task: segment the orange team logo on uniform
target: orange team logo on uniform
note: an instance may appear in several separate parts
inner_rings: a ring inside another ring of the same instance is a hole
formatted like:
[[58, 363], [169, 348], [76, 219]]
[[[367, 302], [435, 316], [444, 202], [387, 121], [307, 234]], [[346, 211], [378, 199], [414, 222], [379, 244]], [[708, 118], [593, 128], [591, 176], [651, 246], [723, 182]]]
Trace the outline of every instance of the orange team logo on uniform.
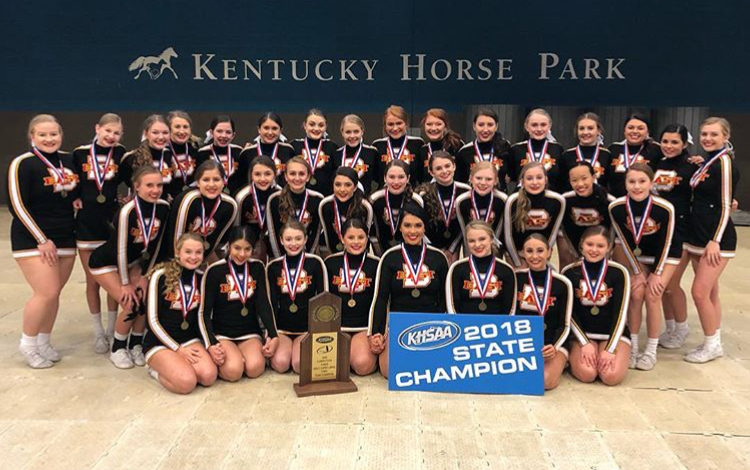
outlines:
[[277, 175], [281, 175], [285, 172], [286, 164], [283, 163], [280, 159], [276, 158], [275, 157], [274, 161], [277, 173]]
[[49, 176], [43, 177], [43, 182], [44, 186], [53, 186], [54, 191], [56, 192], [64, 190], [66, 191], [70, 191], [75, 188], [75, 187], [79, 181], [79, 176], [67, 168], [63, 168], [63, 181], [61, 185], [56, 173], [55, 175], [51, 169], [47, 168]]
[[[135, 226], [130, 228], [129, 233], [134, 238], [133, 243], [144, 243], [143, 233], [141, 229], [139, 223]], [[158, 218], [154, 222], [152, 231], [150, 235], [149, 241], [153, 241], [157, 238], [160, 231], [161, 222]], [[146, 223], [150, 223], [150, 218], [146, 218]]]
[[595, 178], [597, 179], [601, 177], [605, 172], [605, 168], [597, 161], [595, 167], [594, 165]]
[[665, 191], [669, 192], [675, 187], [679, 185], [683, 178], [679, 176], [676, 171], [670, 171], [658, 170], [655, 175], [654, 182], [655, 189], [658, 191]]
[[416, 285], [410, 275], [406, 264], [403, 264], [401, 270], [397, 271], [395, 279], [403, 281], [403, 287], [406, 288], [425, 287], [429, 285], [431, 281], [435, 276], [435, 272], [431, 270], [425, 265], [423, 264], [419, 273], [418, 274], [418, 280]]
[[[185, 158], [185, 160], [180, 161], [178, 166], [177, 164], [173, 170], [174, 176], [179, 177], [183, 177], [183, 167], [186, 174], [185, 176], [191, 176], [194, 172], [195, 166], [195, 162], [189, 158]], [[177, 159], [176, 155], [174, 159]]]
[[[661, 225], [655, 221], [651, 217], [646, 221], [646, 225], [643, 231], [643, 235], [651, 235], [657, 233], [660, 229]], [[629, 216], [627, 216], [627, 222], [626, 224], [631, 233], [635, 233], [632, 222]]]
[[[552, 158], [549, 154], [545, 154], [545, 155], [542, 161], [544, 166], [545, 170], [548, 171], [555, 165], [556, 159]], [[527, 152], [524, 157], [520, 162], [521, 167], [525, 166], [528, 162], [535, 161], [530, 159], [528, 152]]]
[[[410, 153], [407, 147], [401, 156], [401, 160], [405, 162], [410, 164], [414, 159], [414, 155]], [[381, 155], [381, 161], [385, 163], [389, 163], [394, 159], [388, 150], [387, 153]]]
[[364, 175], [368, 170], [369, 169], [369, 165], [365, 164], [366, 163], [360, 161], [360, 162], [355, 165], [354, 167], [355, 171], [357, 171], [360, 177]]
[[596, 209], [592, 208], [582, 208], [572, 207], [572, 215], [575, 225], [580, 226], [594, 226], [599, 225], [603, 222], [604, 218]]
[[[531, 290], [532, 288], [529, 284], [524, 284], [523, 288], [517, 295], [517, 299], [519, 303], [519, 308], [522, 310], [534, 312], [534, 314], [538, 314], [535, 298]], [[554, 306], [556, 301], [556, 296], [550, 295], [549, 302], [549, 306]], [[543, 288], [538, 286], [537, 292], [541, 300], [543, 296]]]
[[[93, 166], [91, 163], [91, 159], [90, 154], [87, 158], [86, 163], [83, 163], [82, 168], [86, 174], [87, 180], [93, 181], [96, 177], [94, 173]], [[115, 175], [119, 166], [111, 160], [111, 163], [107, 166], [104, 180], [111, 180]], [[106, 157], [97, 155], [97, 160], [99, 164], [99, 169], [104, 170], [102, 166], [106, 161]]]
[[[315, 169], [320, 168], [324, 166], [326, 162], [328, 162], [330, 159], [329, 155], [325, 154], [322, 150], [318, 158]], [[307, 153], [307, 151], [303, 149], [303, 157], [307, 163], [311, 165], [311, 158]]]
[[[366, 277], [366, 273], [361, 272], [358, 278], [355, 283], [355, 287], [354, 292], [357, 293], [363, 292], [364, 290], [372, 285], [372, 279]], [[344, 293], [349, 293], [350, 291], [349, 287], [344, 284], [343, 279], [343, 268], [341, 268], [338, 275], [334, 275], [332, 282], [333, 285], [338, 287], [338, 291]]]
[[528, 213], [526, 220], [526, 225], [527, 229], [542, 230], [546, 229], [549, 225], [551, 219], [549, 215], [546, 210], [542, 209], [531, 209]]
[[595, 305], [600, 307], [608, 304], [613, 295], [613, 288], [609, 288], [605, 282], [603, 281], [596, 296], [596, 300], [592, 302], [588, 286], [585, 280], [581, 279], [579, 282], [579, 287], [575, 289], [575, 295], [580, 301], [583, 306], [591, 307]]
[[[611, 165], [616, 173], [623, 173], [627, 170], [624, 165], [625, 158], [624, 154], [620, 154], [620, 156], [613, 159]], [[646, 161], [645, 157], [639, 154], [635, 159], [634, 163], [645, 163]]]
[[[303, 269], [298, 281], [296, 293], [299, 294], [307, 290], [307, 289], [312, 283], [312, 276], [308, 275], [306, 271]], [[283, 274], [277, 278], [276, 285], [280, 287], [282, 293], [287, 294], [289, 293], [289, 289], [288, 289], [285, 276]]]
[[201, 235], [206, 237], [212, 234], [216, 230], [217, 226], [217, 222], [213, 218], [207, 221], [207, 226], [204, 233], [201, 217], [196, 217], [193, 222], [193, 223], [189, 225], [189, 232]]
[[[240, 296], [237, 289], [233, 278], [230, 274], [226, 274], [226, 283], [220, 284], [220, 292], [224, 294], [228, 294], [228, 300], [241, 300]], [[246, 283], [247, 289], [247, 298], [252, 296], [256, 289], [256, 281], [252, 278], [253, 277], [249, 275]]]
[[[493, 274], [489, 282], [486, 293], [485, 298], [494, 298], [498, 296], [502, 290], [503, 282], [499, 280], [495, 274]], [[465, 280], [462, 287], [464, 290], [469, 291], [469, 298], [481, 298], [480, 294], [477, 288], [477, 284], [475, 279], [473, 273], [470, 273], [470, 280]]]
[[[176, 292], [165, 292], [164, 299], [170, 303], [170, 309], [175, 310], [182, 311], [181, 296], [179, 290]], [[201, 297], [199, 289], [196, 289], [192, 294], [192, 305], [195, 309], [200, 303]]]

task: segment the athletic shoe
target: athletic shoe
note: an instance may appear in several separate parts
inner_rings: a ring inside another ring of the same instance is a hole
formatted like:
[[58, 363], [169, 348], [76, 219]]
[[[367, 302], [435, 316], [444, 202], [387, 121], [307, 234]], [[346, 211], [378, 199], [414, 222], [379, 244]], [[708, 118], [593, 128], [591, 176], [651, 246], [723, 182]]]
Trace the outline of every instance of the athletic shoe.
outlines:
[[631, 353], [629, 363], [629, 368], [631, 369], [635, 369], [638, 359], [638, 355], [635, 351], [631, 349]]
[[142, 345], [135, 345], [130, 351], [130, 355], [134, 364], [137, 366], [142, 367], [146, 365], [145, 355], [144, 357]]
[[44, 344], [38, 344], [37, 348], [40, 355], [48, 360], [52, 362], [58, 362], [62, 359], [59, 353], [49, 342]]
[[653, 369], [657, 361], [656, 355], [651, 353], [643, 353], [638, 357], [637, 362], [635, 368], [639, 370], [648, 371]]
[[666, 349], [677, 349], [681, 348], [684, 344], [689, 334], [689, 329], [688, 331], [682, 332], [675, 331], [670, 334], [663, 342], [661, 336], [659, 341], [659, 345]]
[[18, 349], [24, 357], [29, 367], [33, 369], [44, 369], [48, 368], [53, 367], [54, 363], [41, 355], [37, 348], [31, 348], [27, 349], [22, 347]]
[[672, 336], [674, 334], [675, 330], [665, 330], [659, 337], [659, 345], [662, 346], [664, 342], [669, 340]]
[[149, 376], [158, 382], [159, 380], [159, 374], [157, 371], [150, 367], [147, 367], [147, 371]]
[[706, 363], [723, 356], [723, 349], [720, 344], [714, 347], [707, 347], [702, 345], [694, 349], [684, 356], [684, 360], [691, 363], [701, 364]]
[[110, 349], [109, 341], [106, 335], [97, 333], [95, 337], [94, 348], [95, 353], [99, 354], [103, 354], [107, 353]]
[[110, 353], [109, 359], [117, 368], [122, 369], [129, 369], [134, 367], [134, 364], [129, 352], [125, 347], [114, 352]]

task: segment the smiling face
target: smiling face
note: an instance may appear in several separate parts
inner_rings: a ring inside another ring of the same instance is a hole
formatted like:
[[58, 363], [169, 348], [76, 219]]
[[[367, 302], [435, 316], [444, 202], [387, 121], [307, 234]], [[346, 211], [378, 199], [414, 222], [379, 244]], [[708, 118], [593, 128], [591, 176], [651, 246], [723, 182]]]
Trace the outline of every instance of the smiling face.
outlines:
[[237, 264], [241, 264], [247, 261], [252, 256], [253, 248], [251, 244], [246, 240], [242, 239], [238, 239], [231, 243], [229, 247], [229, 254], [232, 260]]
[[190, 270], [195, 270], [200, 266], [203, 260], [204, 252], [204, 246], [202, 242], [190, 239], [186, 239], [179, 248], [175, 256], [181, 266]]
[[192, 129], [189, 121], [183, 118], [179, 117], [174, 117], [171, 121], [170, 128], [172, 141], [177, 144], [184, 144], [188, 142], [192, 134]]
[[163, 192], [163, 187], [162, 176], [157, 173], [149, 173], [144, 175], [134, 184], [134, 188], [138, 196], [145, 201], [151, 203], [155, 203], [161, 196]]
[[545, 173], [541, 166], [536, 166], [525, 171], [521, 180], [521, 185], [527, 193], [534, 195], [542, 193], [545, 189], [547, 181]]
[[648, 127], [646, 123], [637, 119], [631, 119], [626, 123], [624, 132], [627, 143], [634, 146], [642, 144], [649, 135]]
[[403, 193], [406, 188], [406, 186], [409, 182], [409, 177], [403, 169], [397, 166], [393, 165], [388, 170], [385, 176], [385, 183], [390, 193], [397, 195]]
[[400, 230], [405, 243], [411, 245], [420, 245], [423, 239], [425, 231], [425, 226], [423, 220], [411, 214], [404, 214], [404, 215], [401, 221]]
[[394, 115], [389, 113], [385, 119], [385, 129], [388, 136], [394, 139], [398, 139], [404, 136], [406, 132], [406, 122], [402, 119]]
[[53, 153], [60, 149], [62, 142], [62, 130], [60, 125], [55, 122], [42, 122], [36, 125], [35, 125], [30, 134], [30, 139], [33, 145], [43, 152], [48, 153]]
[[497, 130], [497, 123], [491, 116], [480, 115], [476, 119], [473, 125], [473, 129], [477, 137], [480, 142], [488, 142], [492, 140]]
[[687, 147], [687, 143], [682, 141], [680, 133], [676, 132], [672, 133], [666, 132], [662, 135], [660, 143], [663, 155], [667, 158], [672, 158], [681, 154]]
[[363, 229], [354, 227], [349, 227], [343, 235], [343, 242], [346, 252], [355, 255], [361, 255], [365, 250], [367, 246], [367, 234]]
[[525, 124], [525, 129], [531, 138], [537, 140], [544, 140], [551, 129], [550, 119], [545, 115], [538, 113], [534, 113], [529, 116]]
[[267, 144], [273, 144], [278, 140], [281, 133], [281, 128], [276, 122], [271, 119], [266, 119], [258, 128], [258, 132], [261, 138], [261, 142]]
[[347, 122], [343, 124], [341, 132], [343, 138], [344, 138], [346, 145], [353, 147], [359, 146], [362, 141], [364, 134], [363, 129], [358, 125], [351, 122]]
[[652, 186], [652, 181], [648, 174], [641, 171], [633, 170], [629, 170], [626, 176], [626, 189], [629, 197], [636, 201], [641, 201], [646, 199], [650, 194]]
[[313, 115], [308, 116], [303, 124], [303, 128], [308, 138], [318, 140], [322, 138], [325, 134], [327, 128], [327, 124], [325, 118], [319, 115]]
[[569, 173], [569, 179], [571, 186], [578, 196], [585, 197], [590, 196], [593, 192], [594, 177], [588, 167], [584, 166], [578, 166], [571, 169]]
[[262, 164], [257, 164], [253, 166], [251, 173], [251, 179], [255, 186], [264, 191], [271, 187], [275, 180], [275, 171], [267, 166]]
[[353, 195], [356, 188], [353, 181], [349, 178], [345, 176], [341, 175], [336, 175], [333, 185], [334, 193], [337, 199], [343, 202], [349, 200]]
[[478, 194], [483, 196], [488, 194], [493, 190], [497, 183], [497, 178], [496, 174], [492, 169], [486, 168], [475, 172], [472, 176], [470, 182], [473, 188]]
[[424, 125], [424, 132], [429, 141], [438, 141], [442, 139], [445, 135], [446, 131], [446, 123], [442, 120], [432, 115], [428, 115], [425, 120]]
[[530, 238], [523, 245], [522, 255], [526, 261], [530, 269], [537, 271], [545, 269], [550, 256], [551, 251], [543, 241], [534, 238]]
[[477, 257], [485, 257], [492, 254], [492, 248], [493, 238], [485, 229], [474, 228], [467, 230], [466, 235], [467, 243], [471, 254]]
[[722, 127], [718, 122], [713, 124], [707, 124], [702, 127], [700, 131], [700, 143], [704, 150], [708, 152], [716, 151], [724, 147], [729, 137], [724, 131]]
[[582, 240], [581, 247], [583, 255], [586, 261], [593, 262], [601, 261], [607, 255], [609, 248], [609, 239], [600, 234], [598, 235], [592, 235]]
[[221, 122], [216, 125], [216, 127], [212, 130], [212, 134], [215, 144], [219, 147], [225, 147], [231, 143], [235, 135], [234, 131], [230, 122]]
[[154, 122], [147, 130], [145, 133], [146, 140], [149, 147], [157, 150], [161, 150], [165, 148], [169, 142], [170, 136], [169, 126], [162, 122]]
[[121, 123], [117, 122], [113, 122], [102, 125], [97, 124], [95, 128], [97, 143], [101, 146], [107, 148], [117, 145], [121, 140], [123, 133], [123, 128]]
[[288, 255], [294, 256], [300, 253], [304, 250], [307, 238], [306, 233], [303, 231], [293, 228], [288, 228], [281, 234], [281, 243]]
[[583, 119], [577, 123], [577, 134], [580, 145], [587, 146], [592, 146], [596, 144], [600, 134], [600, 130], [596, 121], [589, 119]]
[[203, 172], [197, 182], [197, 186], [201, 194], [202, 195], [210, 199], [214, 199], [220, 195], [224, 188], [224, 182], [219, 170], [211, 169]]
[[436, 180], [440, 184], [445, 185], [449, 185], [453, 183], [455, 171], [455, 163], [447, 158], [434, 158], [430, 169], [430, 173]]
[[296, 162], [289, 162], [286, 167], [285, 176], [290, 189], [292, 191], [296, 193], [302, 193], [305, 189], [310, 176], [306, 165]]

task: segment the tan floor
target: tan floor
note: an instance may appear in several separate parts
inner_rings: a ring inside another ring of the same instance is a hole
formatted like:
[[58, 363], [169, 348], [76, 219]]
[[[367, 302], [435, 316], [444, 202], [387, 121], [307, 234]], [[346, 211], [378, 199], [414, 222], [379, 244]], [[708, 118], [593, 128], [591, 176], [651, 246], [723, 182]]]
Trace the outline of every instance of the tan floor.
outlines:
[[[121, 372], [92, 350], [91, 328], [84, 299], [83, 275], [79, 265], [64, 292], [61, 311], [53, 339], [65, 358], [51, 370], [31, 371], [17, 352], [23, 305], [30, 291], [11, 257], [9, 242], [4, 238], [0, 245], [0, 368], [4, 377], [0, 382], [0, 469], [59, 470], [243, 469], [488, 469], [722, 469], [750, 469], [750, 349], [749, 334], [750, 251], [746, 242], [722, 279], [721, 293], [725, 318], [722, 333], [726, 358], [699, 367], [682, 361], [682, 351], [659, 351], [659, 363], [653, 372], [631, 372], [622, 386], [583, 385], [566, 376], [558, 389], [541, 398], [390, 392], [381, 377], [354, 378], [361, 390], [355, 394], [297, 399], [291, 388], [297, 377], [267, 372], [259, 379], [219, 384], [184, 397], [167, 393], [140, 368]], [[689, 348], [702, 339], [695, 311], [691, 306]], [[8, 234], [8, 215], [0, 215], [0, 230]], [[740, 229], [740, 239], [750, 237], [750, 229]]]

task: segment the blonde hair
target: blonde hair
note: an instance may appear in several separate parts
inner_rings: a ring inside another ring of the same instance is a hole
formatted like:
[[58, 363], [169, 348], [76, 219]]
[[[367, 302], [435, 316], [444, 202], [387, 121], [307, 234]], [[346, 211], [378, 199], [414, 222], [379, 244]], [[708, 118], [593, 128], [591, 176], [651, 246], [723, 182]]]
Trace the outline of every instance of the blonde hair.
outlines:
[[358, 115], [354, 114], [350, 114], [343, 117], [341, 121], [340, 128], [340, 132], [343, 133], [344, 125], [348, 123], [356, 125], [361, 128], [363, 135], [365, 131], [365, 125], [363, 120]]
[[729, 123], [725, 118], [719, 117], [708, 117], [701, 123], [699, 129], [701, 129], [707, 125], [719, 124], [722, 130], [722, 133], [728, 138], [731, 134], [731, 127]]
[[405, 122], [405, 123], [408, 128], [409, 124], [408, 115], [403, 107], [396, 105], [390, 105], [385, 111], [383, 115], [383, 132], [387, 134], [385, 125], [388, 115], [392, 115]]
[[[491, 254], [496, 257], [500, 255], [499, 250], [495, 242], [496, 238], [496, 234], [492, 228], [489, 224], [483, 221], [479, 220], [472, 220], [465, 226], [464, 235], [465, 238], [470, 230], [479, 230], [485, 232], [489, 236], [492, 241], [491, 246]], [[468, 246], [468, 239], [467, 244]]]
[[[153, 161], [149, 148], [147, 139], [145, 139], [141, 142], [140, 146], [133, 151], [133, 168], [135, 169], [141, 166], [151, 165]], [[169, 124], [162, 115], [153, 114], [148, 116], [144, 122], [142, 128], [142, 134], [145, 135], [155, 123], [161, 123], [169, 128]]]
[[36, 126], [43, 123], [49, 123], [49, 122], [57, 124], [59, 128], [60, 134], [63, 134], [62, 127], [57, 119], [53, 115], [47, 114], [40, 114], [33, 117], [30, 121], [28, 127], [28, 135], [30, 138], [34, 134]]
[[541, 168], [546, 180], [547, 176], [544, 166], [541, 162], [530, 162], [522, 167], [519, 177], [519, 187], [516, 208], [513, 214], [513, 226], [520, 232], [526, 231], [526, 219], [531, 208], [531, 202], [523, 185], [523, 178], [528, 171], [535, 168]]
[[552, 120], [551, 116], [545, 109], [541, 108], [537, 108], [529, 112], [526, 117], [524, 122], [524, 126], [525, 128], [528, 124], [529, 120], [532, 116], [536, 114], [544, 116], [548, 119], [550, 127], [551, 129], [552, 125]]
[[[164, 269], [165, 285], [167, 292], [177, 292], [183, 267], [179, 263], [176, 257], [168, 261], [157, 264], [151, 269], [147, 275], [150, 279], [154, 272], [160, 269]], [[192, 233], [184, 233], [175, 243], [175, 257], [186, 241], [191, 240], [204, 244], [204, 238], [198, 234]]]
[[104, 126], [108, 124], [120, 124], [122, 127], [122, 120], [120, 116], [114, 113], [106, 113], [101, 116], [98, 122], [98, 126]]
[[[296, 207], [291, 195], [291, 190], [288, 184], [286, 184], [279, 193], [279, 215], [282, 223], [286, 223], [291, 220], [295, 220], [296, 212]], [[301, 156], [293, 156], [286, 164], [284, 173], [287, 173], [291, 164], [299, 164], [304, 166], [309, 177], [311, 173], [311, 168], [308, 162]]]
[[497, 170], [492, 162], [486, 161], [482, 161], [474, 164], [471, 168], [470, 173], [469, 180], [474, 177], [474, 175], [480, 171], [488, 169], [492, 171], [494, 175], [496, 180], [498, 179]]

